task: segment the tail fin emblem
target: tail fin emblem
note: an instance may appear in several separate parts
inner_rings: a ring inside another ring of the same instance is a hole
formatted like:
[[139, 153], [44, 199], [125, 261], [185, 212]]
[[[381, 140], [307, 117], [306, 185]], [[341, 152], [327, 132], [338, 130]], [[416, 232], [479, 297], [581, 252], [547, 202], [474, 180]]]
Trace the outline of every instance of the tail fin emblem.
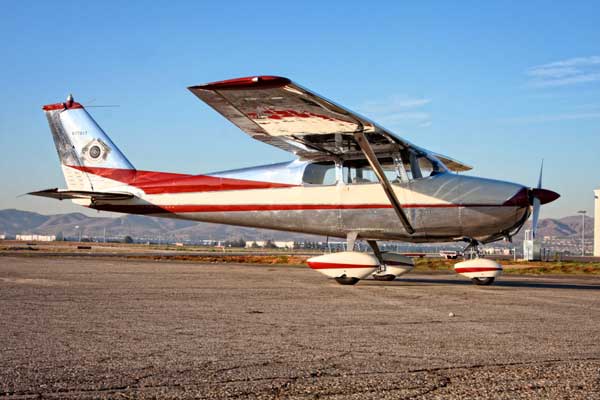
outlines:
[[94, 139], [85, 145], [82, 149], [82, 154], [85, 159], [90, 162], [95, 163], [103, 161], [107, 159], [107, 157], [111, 150], [109, 146], [100, 139]]

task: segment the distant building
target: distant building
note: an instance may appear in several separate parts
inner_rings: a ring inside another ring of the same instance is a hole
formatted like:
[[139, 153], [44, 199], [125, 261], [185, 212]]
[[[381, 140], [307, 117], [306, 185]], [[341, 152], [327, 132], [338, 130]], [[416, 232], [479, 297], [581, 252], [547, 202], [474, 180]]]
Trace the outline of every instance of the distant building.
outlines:
[[5, 240], [6, 236], [7, 235], [1, 234], [0, 235], [0, 240]]
[[[292, 241], [271, 241], [271, 242], [275, 247], [280, 248], [284, 248], [293, 249], [294, 247], [294, 242]], [[259, 247], [263, 248], [267, 246], [268, 241], [248, 241], [247, 240], [245, 248]]]
[[598, 190], [594, 190], [595, 199], [594, 216], [594, 242], [593, 255], [600, 258], [600, 197], [600, 189], [596, 189]]
[[56, 239], [56, 235], [47, 235], [25, 234], [19, 234], [17, 235], [16, 236], [16, 240], [21, 241], [42, 241], [46, 242], [55, 241]]
[[523, 241], [523, 250], [524, 260], [529, 261], [540, 261], [542, 252], [541, 245], [540, 241], [536, 238], [533, 237], [533, 232], [530, 230], [525, 230], [525, 237]]

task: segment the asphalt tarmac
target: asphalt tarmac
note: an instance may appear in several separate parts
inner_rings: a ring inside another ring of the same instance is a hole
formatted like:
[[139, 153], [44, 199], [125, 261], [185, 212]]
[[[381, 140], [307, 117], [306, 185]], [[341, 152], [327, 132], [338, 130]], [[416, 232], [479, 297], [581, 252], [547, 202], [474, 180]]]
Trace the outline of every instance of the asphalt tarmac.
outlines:
[[221, 264], [203, 264], [88, 258], [0, 257], [0, 398], [251, 398], [352, 399], [553, 398], [600, 399], [600, 276], [506, 276], [490, 287], [476, 287], [459, 277], [445, 274], [411, 274], [392, 282], [361, 281], [357, 286], [341, 286], [306, 267]]

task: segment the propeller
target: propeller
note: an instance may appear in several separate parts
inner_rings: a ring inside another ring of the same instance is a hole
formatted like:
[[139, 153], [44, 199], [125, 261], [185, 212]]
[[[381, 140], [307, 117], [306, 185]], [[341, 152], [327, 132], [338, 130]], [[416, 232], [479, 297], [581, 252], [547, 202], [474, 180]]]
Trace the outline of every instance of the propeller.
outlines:
[[[531, 203], [533, 208], [532, 215], [532, 237], [535, 238], [536, 236], [540, 210], [541, 206], [541, 202], [540, 197], [535, 195], [534, 191], [535, 189], [530, 190], [531, 195]], [[538, 190], [542, 189], [543, 167], [544, 162], [542, 158], [537, 188]]]
[[532, 237], [535, 238], [537, 233], [537, 229], [541, 205], [549, 203], [559, 198], [560, 196], [559, 194], [553, 191], [542, 188], [543, 170], [544, 162], [542, 159], [540, 170], [538, 182], [536, 188], [532, 188], [528, 190], [529, 202], [532, 207], [532, 224], [531, 229], [532, 233]]

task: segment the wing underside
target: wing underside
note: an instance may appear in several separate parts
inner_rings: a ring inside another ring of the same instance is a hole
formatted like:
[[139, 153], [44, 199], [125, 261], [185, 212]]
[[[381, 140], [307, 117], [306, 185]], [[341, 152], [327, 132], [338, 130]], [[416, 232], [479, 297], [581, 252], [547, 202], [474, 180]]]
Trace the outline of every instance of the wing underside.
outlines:
[[388, 131], [370, 120], [343, 107], [296, 84], [286, 78], [270, 76], [261, 76], [236, 79], [189, 87], [189, 90], [253, 138], [293, 153], [301, 159], [310, 160], [347, 159], [364, 158], [364, 154], [354, 135], [358, 132], [364, 133], [377, 157], [395, 154], [403, 150], [439, 159], [452, 171], [465, 171], [471, 169], [469, 166], [445, 156], [435, 154], [412, 144]]

